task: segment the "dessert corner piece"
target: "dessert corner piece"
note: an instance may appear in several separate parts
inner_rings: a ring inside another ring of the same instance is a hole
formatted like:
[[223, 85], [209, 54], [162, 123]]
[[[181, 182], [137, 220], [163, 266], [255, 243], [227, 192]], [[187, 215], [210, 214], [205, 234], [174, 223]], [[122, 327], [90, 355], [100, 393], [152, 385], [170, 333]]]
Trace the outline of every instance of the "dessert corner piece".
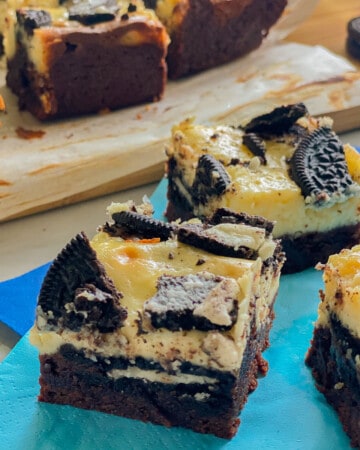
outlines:
[[193, 119], [188, 119], [173, 127], [172, 140], [167, 149], [168, 202], [166, 215], [169, 220], [210, 217], [217, 208], [228, 207], [235, 211], [262, 216], [275, 223], [273, 233], [275, 238], [281, 239], [286, 258], [283, 273], [296, 272], [326, 261], [330, 254], [339, 252], [343, 248], [350, 247], [360, 241], [360, 154], [350, 145], [342, 143], [332, 128], [332, 119], [325, 117], [315, 118], [310, 115], [305, 105], [299, 104], [285, 105], [254, 118], [243, 126], [236, 127], [224, 126], [204, 126], [195, 124]]
[[99, 229], [91, 241], [81, 232], [58, 255], [44, 279], [37, 305], [36, 322], [31, 331], [31, 341], [40, 351], [40, 401], [70, 405], [168, 426], [179, 426], [229, 439], [234, 436], [240, 423], [239, 414], [251, 392], [257, 387], [257, 375], [266, 373], [267, 365], [261, 354], [269, 346], [269, 333], [273, 319], [273, 305], [278, 290], [280, 274], [284, 259], [279, 242], [271, 238], [272, 223], [262, 219], [221, 209], [208, 221], [165, 223], [152, 218], [150, 204], [137, 206], [130, 202], [124, 204], [112, 204], [108, 211], [112, 219]]
[[168, 36], [163, 26], [151, 10], [145, 9], [140, 2], [123, 2], [119, 3], [115, 0], [98, 1], [95, 6], [87, 2], [62, 2], [60, 8], [35, 8], [25, 7], [9, 11], [6, 24], [5, 36], [7, 67], [6, 81], [9, 88], [18, 96], [20, 108], [28, 110], [40, 120], [69, 117], [117, 109], [121, 107], [159, 100], [163, 95], [167, 71], [165, 60], [168, 43]]
[[323, 271], [324, 289], [320, 291], [320, 303], [318, 311], [318, 318], [315, 326], [310, 348], [306, 357], [306, 363], [310, 367], [318, 389], [325, 397], [328, 402], [336, 411], [345, 431], [351, 439], [351, 446], [360, 448], [360, 392], [359, 369], [360, 333], [360, 245], [356, 245], [351, 249], [345, 249], [337, 254], [331, 255], [326, 264], [319, 266]]

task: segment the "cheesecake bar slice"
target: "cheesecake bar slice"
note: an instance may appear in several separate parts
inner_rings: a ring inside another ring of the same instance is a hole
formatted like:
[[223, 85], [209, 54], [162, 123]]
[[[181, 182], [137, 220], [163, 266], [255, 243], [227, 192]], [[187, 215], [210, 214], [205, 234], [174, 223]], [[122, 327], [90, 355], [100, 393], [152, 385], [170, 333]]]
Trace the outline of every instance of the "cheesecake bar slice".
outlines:
[[328, 402], [336, 411], [345, 431], [349, 436], [353, 447], [360, 448], [360, 314], [360, 245], [356, 245], [351, 249], [344, 249], [338, 254], [331, 255], [326, 264], [317, 266], [323, 270], [324, 289], [320, 291], [320, 303], [312, 341], [306, 359], [306, 364], [310, 367], [318, 389], [324, 395]]
[[209, 221], [165, 223], [152, 218], [150, 204], [137, 206], [130, 202], [124, 204], [113, 204], [109, 209], [112, 219], [103, 225], [91, 241], [81, 232], [60, 252], [45, 277], [38, 300], [35, 324], [31, 332], [31, 342], [39, 348], [41, 369], [39, 401], [71, 405], [172, 427], [179, 426], [225, 438], [234, 437], [240, 423], [239, 414], [247, 400], [248, 394], [256, 388], [258, 373], [265, 374], [268, 367], [261, 354], [269, 346], [269, 333], [274, 316], [273, 308], [284, 258], [279, 242], [272, 238], [272, 222], [220, 208]]
[[167, 72], [165, 60], [168, 43], [168, 36], [163, 26], [152, 11], [143, 7], [141, 3], [111, 0], [94, 2], [64, 2], [61, 7], [45, 9], [25, 7], [9, 12], [5, 34], [7, 65], [6, 81], [9, 88], [18, 96], [20, 108], [28, 110], [40, 120], [69, 117], [116, 109], [121, 107], [159, 100], [163, 95]]
[[152, 5], [156, 4], [155, 9], [157, 15], [166, 27], [171, 40], [167, 59], [170, 78], [176, 78], [198, 72], [226, 63], [259, 47], [271, 28], [281, 16], [287, 4], [287, 0], [154, 0], [145, 0], [146, 4]]
[[281, 239], [287, 258], [283, 273], [297, 272], [320, 262], [325, 262], [330, 254], [335, 253], [346, 247], [350, 247], [360, 241], [360, 156], [352, 146], [343, 144], [332, 128], [332, 120], [326, 117], [318, 118], [311, 117], [303, 103], [279, 107], [253, 119], [243, 127], [215, 126], [196, 125], [191, 118], [173, 127], [171, 144], [167, 148], [168, 203], [166, 215], [170, 221], [179, 218], [184, 220], [194, 216], [202, 218], [211, 216], [217, 208], [227, 207], [235, 211], [261, 216], [275, 222], [274, 236]]

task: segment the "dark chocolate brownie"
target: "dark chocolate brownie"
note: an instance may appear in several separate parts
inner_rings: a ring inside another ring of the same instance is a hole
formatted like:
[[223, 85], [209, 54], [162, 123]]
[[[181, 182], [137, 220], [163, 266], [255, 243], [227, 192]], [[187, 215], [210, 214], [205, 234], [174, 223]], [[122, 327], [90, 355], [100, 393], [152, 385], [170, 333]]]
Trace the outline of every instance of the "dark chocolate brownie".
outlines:
[[171, 41], [167, 59], [169, 75], [172, 79], [198, 72], [226, 63], [259, 47], [272, 25], [274, 25], [281, 15], [287, 3], [287, 0], [256, 0], [246, 1], [238, 0], [230, 1], [222, 0], [218, 1], [210, 0], [185, 0], [176, 5], [169, 23], [168, 29]]

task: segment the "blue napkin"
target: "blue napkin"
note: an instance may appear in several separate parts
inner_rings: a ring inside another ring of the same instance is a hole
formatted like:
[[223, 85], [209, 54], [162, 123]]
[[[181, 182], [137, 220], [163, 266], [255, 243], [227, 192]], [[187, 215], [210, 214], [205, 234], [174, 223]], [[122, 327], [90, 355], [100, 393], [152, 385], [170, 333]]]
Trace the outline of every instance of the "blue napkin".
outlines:
[[36, 301], [42, 281], [50, 264], [46, 264], [22, 276], [0, 283], [0, 320], [11, 328], [21, 336], [25, 334], [30, 328], [34, 322]]

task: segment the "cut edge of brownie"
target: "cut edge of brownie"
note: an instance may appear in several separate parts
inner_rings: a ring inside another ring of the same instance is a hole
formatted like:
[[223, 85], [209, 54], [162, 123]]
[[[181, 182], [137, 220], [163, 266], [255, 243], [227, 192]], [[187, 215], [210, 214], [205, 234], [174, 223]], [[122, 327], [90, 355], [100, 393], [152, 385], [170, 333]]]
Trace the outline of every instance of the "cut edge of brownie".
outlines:
[[327, 401], [335, 410], [345, 432], [350, 438], [352, 447], [360, 448], [360, 431], [359, 427], [360, 419], [360, 391], [356, 366], [355, 357], [359, 354], [360, 346], [360, 340], [352, 337], [347, 328], [345, 328], [335, 316], [331, 316], [329, 326], [319, 326], [314, 329], [313, 337], [311, 341], [311, 346], [306, 356], [306, 364], [311, 370], [312, 375], [316, 383], [316, 387], [320, 393], [324, 395]]

